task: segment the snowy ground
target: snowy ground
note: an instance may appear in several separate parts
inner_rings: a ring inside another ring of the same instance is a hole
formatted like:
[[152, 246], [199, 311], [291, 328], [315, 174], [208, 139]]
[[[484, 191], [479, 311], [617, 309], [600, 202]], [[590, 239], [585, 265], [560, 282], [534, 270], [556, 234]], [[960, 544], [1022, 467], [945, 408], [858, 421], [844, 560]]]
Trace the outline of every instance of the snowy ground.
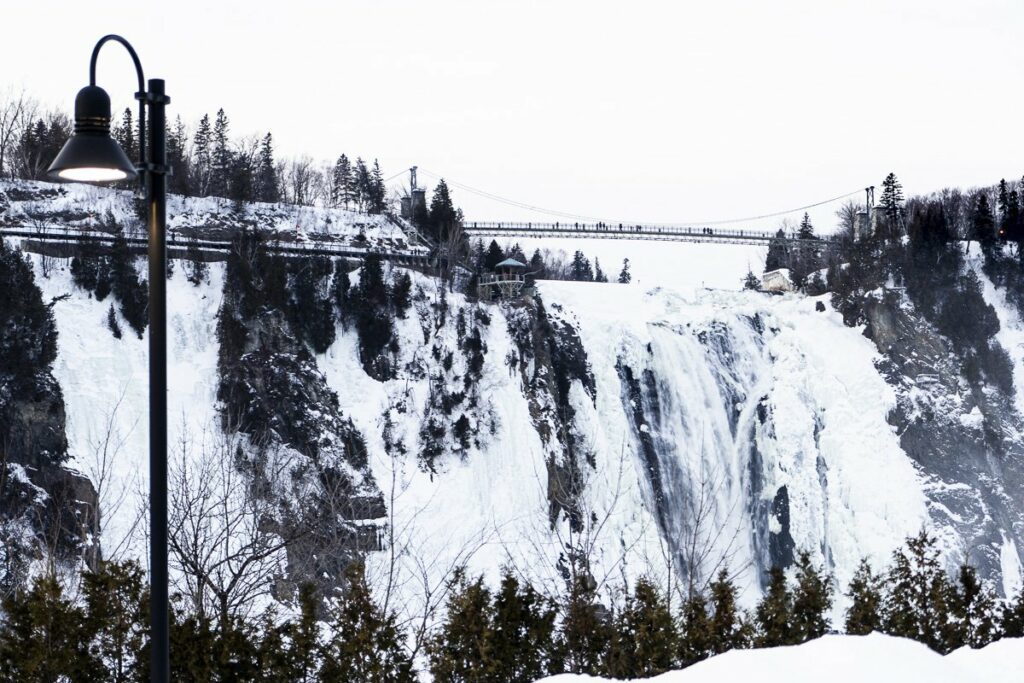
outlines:
[[[980, 650], [960, 649], [944, 657], [914, 641], [877, 634], [866, 636], [827, 636], [798, 646], [732, 651], [712, 658], [681, 671], [671, 672], [646, 680], [655, 683], [720, 683], [738, 681], [756, 681], [760, 683], [971, 683], [1019, 683], [1024, 665], [1024, 640], [1018, 639], [999, 641]], [[539, 683], [597, 683], [606, 679], [574, 675], [560, 675], [543, 679]]]

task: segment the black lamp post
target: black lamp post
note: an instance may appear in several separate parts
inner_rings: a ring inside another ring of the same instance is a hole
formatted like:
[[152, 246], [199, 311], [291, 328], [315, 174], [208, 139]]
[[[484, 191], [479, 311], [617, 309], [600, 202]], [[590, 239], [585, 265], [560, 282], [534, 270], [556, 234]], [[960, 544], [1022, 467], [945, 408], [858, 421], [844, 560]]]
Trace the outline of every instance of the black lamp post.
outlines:
[[[123, 37], [108, 34], [100, 39], [92, 53], [88, 86], [80, 90], [76, 98], [74, 132], [47, 171], [51, 179], [78, 182], [104, 182], [140, 178], [146, 191], [148, 220], [150, 484], [150, 547], [151, 661], [150, 680], [155, 683], [169, 683], [168, 556], [166, 305], [166, 177], [170, 171], [166, 164], [166, 129], [165, 107], [171, 100], [165, 95], [163, 79], [149, 79], [147, 91], [142, 69], [137, 53]], [[130, 54], [138, 76], [139, 126], [139, 162], [134, 165], [110, 134], [111, 106], [108, 94], [96, 85], [96, 62], [101, 47], [110, 40], [122, 44]], [[149, 111], [149, 146], [147, 154], [145, 127], [147, 107]]]

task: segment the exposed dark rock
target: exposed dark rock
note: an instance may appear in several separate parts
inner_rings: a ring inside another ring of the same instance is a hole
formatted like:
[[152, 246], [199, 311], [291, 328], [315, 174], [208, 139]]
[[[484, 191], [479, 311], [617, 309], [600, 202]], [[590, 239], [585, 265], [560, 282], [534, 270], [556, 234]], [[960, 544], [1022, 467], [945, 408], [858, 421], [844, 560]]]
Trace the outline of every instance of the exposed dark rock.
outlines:
[[868, 323], [865, 332], [885, 355], [879, 369], [897, 391], [897, 407], [888, 418], [900, 435], [901, 448], [915, 461], [928, 481], [929, 510], [936, 523], [953, 528], [963, 540], [967, 558], [977, 566], [982, 576], [993, 578], [1001, 574], [1000, 550], [1005, 532], [1019, 547], [1024, 547], [1024, 447], [1018, 437], [1024, 426], [1011, 401], [982, 382], [968, 380], [964, 373], [965, 364], [945, 338], [893, 292], [883, 298], [867, 297], [862, 302], [863, 319]]

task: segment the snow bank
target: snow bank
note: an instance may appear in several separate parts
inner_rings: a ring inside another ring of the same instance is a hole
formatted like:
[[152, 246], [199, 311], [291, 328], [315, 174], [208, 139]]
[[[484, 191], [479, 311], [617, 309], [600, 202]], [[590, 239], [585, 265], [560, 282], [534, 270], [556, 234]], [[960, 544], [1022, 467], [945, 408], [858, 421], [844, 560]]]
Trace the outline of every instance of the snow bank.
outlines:
[[[980, 650], [962, 649], [943, 657], [915, 641], [877, 634], [866, 636], [826, 636], [799, 646], [733, 651], [714, 657], [681, 671], [670, 672], [647, 680], [658, 683], [721, 683], [731, 681], [755, 681], [765, 683], [910, 683], [919, 681], [923, 683], [1017, 683], [1024, 663], [1024, 640], [1018, 639], [1000, 641]], [[560, 675], [543, 679], [540, 683], [596, 683], [605, 679], [576, 675]]]

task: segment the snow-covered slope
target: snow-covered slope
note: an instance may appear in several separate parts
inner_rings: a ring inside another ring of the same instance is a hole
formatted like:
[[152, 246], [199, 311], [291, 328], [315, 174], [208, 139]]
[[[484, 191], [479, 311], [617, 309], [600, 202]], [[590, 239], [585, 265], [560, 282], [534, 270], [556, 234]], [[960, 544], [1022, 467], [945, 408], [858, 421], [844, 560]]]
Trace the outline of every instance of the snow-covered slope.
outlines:
[[[272, 238], [295, 242], [315, 241], [406, 251], [424, 249], [415, 244], [415, 230], [403, 221], [382, 215], [370, 215], [342, 209], [282, 204], [248, 203], [239, 207], [229, 200], [213, 197], [187, 197], [169, 195], [167, 212], [169, 236], [173, 238], [197, 237], [201, 239], [228, 240], [234, 231], [243, 226], [256, 228]], [[113, 224], [139, 227], [133, 204], [134, 192], [80, 184], [59, 184], [18, 180], [0, 182], [0, 228], [17, 228], [33, 231], [56, 227], [70, 230], [110, 232]]]
[[[877, 634], [865, 636], [847, 636], [829, 635], [798, 646], [734, 651], [713, 657], [681, 671], [671, 672], [646, 680], [655, 683], [719, 683], [727, 681], [757, 681], [761, 683], [908, 683], [912, 682], [943, 683], [1009, 683], [1019, 681], [1024, 661], [1024, 640], [1014, 639], [999, 641], [979, 650], [963, 648], [943, 657], [915, 641]], [[560, 675], [543, 679], [537, 683], [597, 683], [606, 679], [574, 675]]]
[[[58, 357], [53, 371], [65, 394], [70, 462], [91, 479], [96, 487], [102, 511], [102, 546], [106, 557], [145, 557], [144, 518], [145, 493], [148, 474], [148, 338], [138, 339], [121, 319], [125, 334], [117, 340], [105, 326], [112, 299], [99, 302], [73, 285], [65, 262], [49, 272], [49, 277], [36, 277], [45, 300], [57, 300], [53, 308], [58, 331]], [[168, 329], [169, 439], [172, 459], [181, 453], [183, 441], [196, 442], [217, 429], [215, 405], [217, 366], [216, 314], [221, 302], [223, 264], [210, 264], [209, 281], [199, 288], [190, 285], [180, 267], [168, 283]], [[38, 275], [43, 272], [39, 257], [34, 257]]]

